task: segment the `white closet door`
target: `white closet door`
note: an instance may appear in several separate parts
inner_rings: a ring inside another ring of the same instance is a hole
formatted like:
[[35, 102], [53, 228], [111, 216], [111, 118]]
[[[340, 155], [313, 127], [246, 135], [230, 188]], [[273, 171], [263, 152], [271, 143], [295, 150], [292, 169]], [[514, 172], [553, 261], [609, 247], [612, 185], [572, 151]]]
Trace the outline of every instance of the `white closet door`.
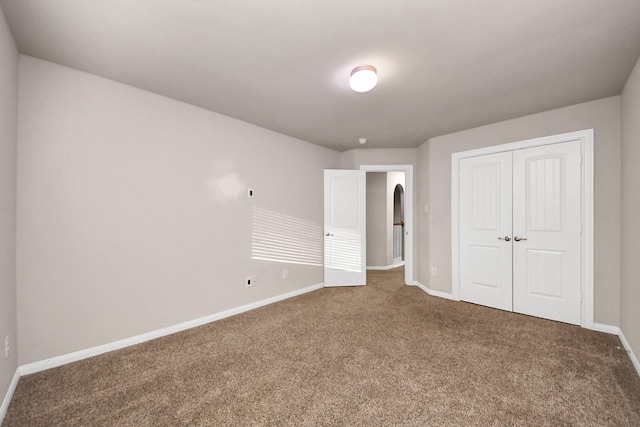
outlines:
[[462, 159], [460, 163], [459, 219], [460, 233], [460, 294], [461, 300], [510, 311], [512, 310], [512, 243], [511, 239], [512, 221], [512, 152], [501, 153]]
[[579, 141], [575, 141], [520, 150], [513, 152], [513, 272], [514, 276], [513, 308], [514, 312], [580, 325], [581, 312], [581, 146]]

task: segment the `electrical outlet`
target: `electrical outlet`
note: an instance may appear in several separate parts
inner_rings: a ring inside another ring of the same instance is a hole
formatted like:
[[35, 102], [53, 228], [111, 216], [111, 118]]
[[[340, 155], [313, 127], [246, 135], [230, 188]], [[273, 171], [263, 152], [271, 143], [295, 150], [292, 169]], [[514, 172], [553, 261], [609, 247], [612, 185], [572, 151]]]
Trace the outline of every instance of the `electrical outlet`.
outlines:
[[249, 188], [247, 190], [247, 194], [248, 198], [254, 198], [255, 193], [254, 190], [255, 189]]
[[246, 278], [245, 283], [246, 287], [253, 287], [257, 285], [257, 276], [251, 276]]
[[437, 268], [433, 267], [431, 269], [431, 275], [435, 277], [436, 276], [438, 276], [438, 273]]
[[282, 278], [284, 279], [288, 279], [289, 276], [288, 269], [284, 269], [282, 273]]
[[10, 345], [9, 339], [9, 335], [6, 335], [5, 338], [5, 342], [4, 340], [5, 346], [5, 359], [8, 359], [9, 355]]

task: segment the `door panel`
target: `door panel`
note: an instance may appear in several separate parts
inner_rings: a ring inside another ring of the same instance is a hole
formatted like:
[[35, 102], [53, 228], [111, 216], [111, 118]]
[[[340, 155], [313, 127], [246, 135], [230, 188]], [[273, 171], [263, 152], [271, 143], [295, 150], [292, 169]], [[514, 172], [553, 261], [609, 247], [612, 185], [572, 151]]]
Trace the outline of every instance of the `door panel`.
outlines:
[[513, 250], [514, 294], [513, 310], [517, 312], [580, 325], [581, 315], [581, 149], [580, 141], [575, 141], [514, 151], [513, 157], [513, 231], [514, 235]]
[[358, 170], [324, 170], [324, 286], [361, 286], [366, 284], [366, 189], [366, 172]]
[[512, 259], [510, 238], [512, 226], [512, 169], [512, 152], [507, 152], [464, 159], [460, 161], [460, 225], [460, 300], [512, 311]]

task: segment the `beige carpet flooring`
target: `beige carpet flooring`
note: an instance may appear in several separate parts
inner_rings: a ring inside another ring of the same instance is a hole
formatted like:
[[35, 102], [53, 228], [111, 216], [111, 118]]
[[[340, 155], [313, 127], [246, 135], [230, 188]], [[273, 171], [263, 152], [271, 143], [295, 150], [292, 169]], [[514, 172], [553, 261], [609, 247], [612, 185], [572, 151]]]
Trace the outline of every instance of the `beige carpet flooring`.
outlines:
[[617, 337], [573, 326], [434, 297], [402, 284], [402, 268], [388, 272], [370, 272], [367, 287], [324, 289], [191, 330], [22, 378], [2, 426], [241, 426], [245, 425], [452, 426], [530, 425], [535, 426], [640, 426], [640, 380]]

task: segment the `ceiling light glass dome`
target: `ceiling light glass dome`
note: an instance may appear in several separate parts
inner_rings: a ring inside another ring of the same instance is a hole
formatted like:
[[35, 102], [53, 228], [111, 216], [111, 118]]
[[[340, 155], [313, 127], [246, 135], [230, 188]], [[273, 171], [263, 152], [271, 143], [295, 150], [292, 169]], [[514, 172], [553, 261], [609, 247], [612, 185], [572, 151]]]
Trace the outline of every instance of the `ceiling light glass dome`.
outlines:
[[375, 87], [377, 83], [377, 71], [375, 67], [368, 65], [364, 65], [356, 67], [352, 70], [351, 75], [349, 82], [351, 89], [357, 92], [365, 92], [369, 91]]

